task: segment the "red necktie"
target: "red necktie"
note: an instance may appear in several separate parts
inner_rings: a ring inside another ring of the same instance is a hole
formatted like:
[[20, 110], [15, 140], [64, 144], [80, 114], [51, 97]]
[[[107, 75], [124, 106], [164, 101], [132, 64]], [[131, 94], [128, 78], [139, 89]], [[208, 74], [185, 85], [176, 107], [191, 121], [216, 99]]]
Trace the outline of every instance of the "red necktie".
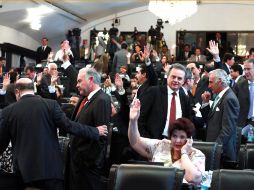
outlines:
[[86, 103], [88, 99], [87, 97], [85, 98], [84, 98], [80, 104], [79, 108], [77, 112], [76, 116], [78, 116], [80, 112]]
[[169, 120], [170, 118], [169, 123], [170, 123], [174, 122], [176, 119], [176, 101], [175, 100], [176, 92], [173, 92], [172, 95], [171, 103], [170, 112], [170, 116]]

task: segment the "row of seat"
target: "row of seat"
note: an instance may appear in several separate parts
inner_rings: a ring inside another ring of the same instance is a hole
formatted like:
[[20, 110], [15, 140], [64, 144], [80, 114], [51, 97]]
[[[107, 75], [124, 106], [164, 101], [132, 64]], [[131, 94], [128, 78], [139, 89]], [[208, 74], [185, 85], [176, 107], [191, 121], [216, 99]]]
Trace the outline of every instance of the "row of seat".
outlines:
[[[139, 190], [143, 189], [148, 190], [179, 190], [183, 189], [183, 183], [184, 171], [176, 168], [162, 167], [164, 166], [145, 165], [121, 164], [123, 165], [114, 165], [111, 167], [109, 180], [108, 185], [108, 190]], [[254, 171], [248, 170], [232, 170], [222, 169], [213, 171], [212, 179], [211, 184], [211, 190], [227, 190], [231, 189], [234, 190], [242, 189], [247, 190], [252, 190], [254, 186]]]

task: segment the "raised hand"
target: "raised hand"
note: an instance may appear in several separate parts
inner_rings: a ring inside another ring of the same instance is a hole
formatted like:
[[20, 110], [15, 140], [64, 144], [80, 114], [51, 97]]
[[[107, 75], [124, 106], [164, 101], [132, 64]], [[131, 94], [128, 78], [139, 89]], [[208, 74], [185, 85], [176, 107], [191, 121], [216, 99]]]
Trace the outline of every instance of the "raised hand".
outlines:
[[100, 137], [101, 136], [107, 136], [108, 132], [107, 127], [106, 125], [102, 125], [102, 126], [95, 127], [98, 129]]
[[218, 43], [214, 42], [216, 41], [210, 40], [209, 43], [209, 48], [205, 48], [214, 56], [219, 56], [219, 52]]
[[3, 82], [3, 88], [5, 91], [10, 83], [10, 78], [9, 73], [8, 73], [4, 75]]
[[130, 112], [130, 120], [138, 120], [140, 113], [140, 107], [141, 107], [139, 99], [134, 99], [131, 105]]
[[115, 78], [115, 84], [118, 89], [123, 88], [123, 83], [122, 79], [119, 74], [120, 73], [116, 73]]

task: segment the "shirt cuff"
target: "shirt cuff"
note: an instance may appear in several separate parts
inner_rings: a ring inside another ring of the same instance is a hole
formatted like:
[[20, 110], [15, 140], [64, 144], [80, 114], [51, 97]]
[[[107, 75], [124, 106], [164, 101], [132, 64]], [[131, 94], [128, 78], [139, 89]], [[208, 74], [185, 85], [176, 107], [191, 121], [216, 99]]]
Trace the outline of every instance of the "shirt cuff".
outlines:
[[5, 95], [6, 94], [6, 90], [2, 89], [0, 89], [0, 95]]
[[209, 102], [205, 103], [202, 103], [201, 109], [209, 105]]
[[214, 61], [216, 62], [220, 62], [221, 60], [219, 56], [220, 55], [215, 55], [213, 58]]
[[50, 93], [55, 93], [56, 92], [55, 87], [56, 86], [50, 86], [52, 85], [48, 86], [49, 92]]
[[145, 62], [146, 66], [150, 66], [151, 65], [151, 61], [149, 57]]
[[60, 66], [66, 70], [71, 64], [69, 60], [64, 62], [62, 62], [64, 63]]

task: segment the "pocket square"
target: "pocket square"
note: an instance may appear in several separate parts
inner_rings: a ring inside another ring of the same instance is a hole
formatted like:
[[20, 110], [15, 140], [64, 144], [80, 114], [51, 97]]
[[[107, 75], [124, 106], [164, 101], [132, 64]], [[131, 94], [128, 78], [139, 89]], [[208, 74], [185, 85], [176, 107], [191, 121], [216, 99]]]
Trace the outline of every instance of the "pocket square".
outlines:
[[216, 106], [216, 111], [220, 111], [221, 110], [217, 107]]

